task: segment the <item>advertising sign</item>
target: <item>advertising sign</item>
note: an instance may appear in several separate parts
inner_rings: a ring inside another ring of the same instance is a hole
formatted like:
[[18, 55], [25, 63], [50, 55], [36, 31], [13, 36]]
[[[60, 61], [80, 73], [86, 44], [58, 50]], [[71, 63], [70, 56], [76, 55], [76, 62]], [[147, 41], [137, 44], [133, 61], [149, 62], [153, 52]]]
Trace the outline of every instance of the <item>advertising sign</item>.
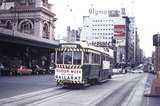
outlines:
[[82, 69], [70, 69], [56, 68], [55, 71], [55, 79], [58, 80], [64, 80], [77, 81], [82, 82]]
[[103, 69], [110, 69], [110, 61], [103, 61]]
[[124, 25], [114, 25], [114, 35], [117, 36], [125, 36], [126, 30], [126, 26]]
[[94, 8], [90, 8], [89, 10], [89, 14], [92, 15], [96, 15], [94, 16], [101, 15], [108, 15], [108, 17], [120, 17], [121, 13], [120, 15], [120, 10], [116, 10], [102, 9], [98, 9], [98, 10]]

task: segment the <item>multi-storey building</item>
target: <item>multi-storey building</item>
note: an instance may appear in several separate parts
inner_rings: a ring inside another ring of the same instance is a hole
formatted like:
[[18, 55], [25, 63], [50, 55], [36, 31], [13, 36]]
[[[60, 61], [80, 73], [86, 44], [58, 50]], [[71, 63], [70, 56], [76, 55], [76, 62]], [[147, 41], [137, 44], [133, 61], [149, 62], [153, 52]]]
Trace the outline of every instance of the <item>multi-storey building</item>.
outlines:
[[1, 56], [0, 63], [2, 63], [8, 67], [20, 65], [25, 65], [31, 67], [36, 64], [48, 67], [48, 66], [52, 60], [53, 62], [54, 58], [52, 52], [54, 52], [53, 48], [57, 46], [58, 46], [58, 42], [54, 39], [54, 31], [55, 27], [54, 24], [56, 20], [55, 15], [51, 10], [51, 4], [48, 3], [48, 0], [0, 0], [0, 53], [0, 58]]
[[3, 27], [10, 29], [15, 29], [13, 30], [18, 31], [24, 33], [29, 34], [32, 36], [40, 37], [41, 38], [50, 39], [50, 40], [54, 39], [54, 27], [55, 29], [54, 22], [56, 21], [55, 14], [51, 12], [51, 6], [48, 2], [48, 0], [19, 0], [21, 1], [13, 0], [1, 0], [0, 11], [0, 26]]
[[[134, 55], [135, 33], [135, 24], [134, 17], [130, 17], [132, 18], [126, 16], [124, 17], [112, 17], [92, 16], [84, 16], [83, 21], [83, 26], [81, 36], [81, 40], [83, 40], [89, 43], [90, 44], [100, 47], [110, 47], [115, 49], [116, 51], [115, 58], [117, 63], [122, 64], [132, 64], [134, 61]], [[116, 44], [113, 43], [114, 38], [116, 40]]]
[[112, 39], [114, 35], [114, 18], [102, 17], [94, 17], [84, 16], [83, 19], [83, 26], [81, 35], [81, 39], [83, 42], [83, 40], [87, 41], [90, 45], [91, 44], [95, 46], [101, 47], [105, 47], [112, 46]]
[[80, 41], [81, 28], [78, 28], [78, 30], [72, 29], [71, 30], [70, 26], [67, 26], [67, 36], [66, 41], [71, 42], [76, 41]]

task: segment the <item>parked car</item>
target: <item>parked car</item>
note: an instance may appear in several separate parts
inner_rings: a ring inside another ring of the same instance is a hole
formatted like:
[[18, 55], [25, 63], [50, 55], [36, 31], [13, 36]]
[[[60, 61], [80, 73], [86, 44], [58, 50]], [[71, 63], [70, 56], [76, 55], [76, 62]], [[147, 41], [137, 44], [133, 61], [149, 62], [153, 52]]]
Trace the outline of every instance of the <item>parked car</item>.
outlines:
[[141, 69], [136, 69], [131, 71], [133, 73], [143, 73], [143, 70]]
[[122, 73], [122, 69], [120, 68], [115, 68], [113, 69], [112, 70], [113, 74], [118, 74]]
[[0, 77], [2, 75], [2, 71], [4, 68], [3, 64], [0, 64]]
[[19, 66], [21, 67], [17, 68], [16, 73], [22, 75], [27, 74], [31, 74], [32, 73], [32, 69], [28, 68], [25, 66]]
[[5, 66], [1, 63], [0, 66], [0, 75], [3, 76], [10, 75], [11, 71], [9, 67]]

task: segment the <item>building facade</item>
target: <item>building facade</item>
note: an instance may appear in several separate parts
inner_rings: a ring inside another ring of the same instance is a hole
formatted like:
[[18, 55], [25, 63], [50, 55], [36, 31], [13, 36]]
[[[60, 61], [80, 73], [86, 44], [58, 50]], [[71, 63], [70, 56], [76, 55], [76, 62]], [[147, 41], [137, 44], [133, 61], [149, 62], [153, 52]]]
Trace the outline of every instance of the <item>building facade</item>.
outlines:
[[80, 41], [81, 28], [78, 28], [78, 30], [72, 29], [71, 30], [70, 26], [67, 26], [67, 38], [65, 40], [69, 42], [78, 41]]
[[[84, 16], [83, 19], [83, 26], [81, 36], [81, 40], [84, 41], [85, 41], [90, 44], [99, 47], [109, 47], [115, 50], [116, 51], [115, 54], [116, 63], [119, 64], [126, 64], [130, 65], [134, 63], [134, 48], [136, 39], [135, 38], [135, 22], [134, 17], [122, 16], [124, 17], [113, 17], [91, 16]], [[113, 41], [113, 40], [116, 40], [115, 45]]]
[[1, 57], [0, 61], [5, 67], [9, 68], [16, 67], [20, 65], [24, 65], [29, 67], [31, 68], [37, 65], [47, 68], [49, 68], [49, 65], [54, 62], [54, 48], [58, 46], [59, 42], [55, 40], [54, 35], [55, 37], [54, 28], [55, 30], [55, 26], [54, 24], [56, 20], [55, 15], [51, 10], [52, 5], [48, 3], [48, 0], [0, 0], [0, 53], [0, 57]]
[[98, 47], [107, 47], [112, 46], [112, 39], [114, 36], [114, 18], [102, 17], [94, 17], [84, 16], [83, 19], [83, 26], [81, 36], [81, 40], [83, 41], [87, 41], [88, 43]]
[[1, 0], [0, 7], [0, 26], [3, 27], [17, 31], [28, 34], [31, 36], [52, 40], [54, 39], [54, 28], [55, 28], [54, 24], [56, 20], [55, 15], [55, 14], [51, 12], [51, 4], [48, 3], [48, 0], [22, 0], [18, 1], [14, 0]]

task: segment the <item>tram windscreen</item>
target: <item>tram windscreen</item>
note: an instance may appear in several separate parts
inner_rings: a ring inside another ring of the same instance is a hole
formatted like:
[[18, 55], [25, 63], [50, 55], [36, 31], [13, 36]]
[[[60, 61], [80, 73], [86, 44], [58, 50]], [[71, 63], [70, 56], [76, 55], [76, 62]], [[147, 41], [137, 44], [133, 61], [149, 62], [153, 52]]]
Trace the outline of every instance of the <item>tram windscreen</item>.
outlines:
[[59, 51], [58, 53], [57, 51], [57, 64], [73, 64], [80, 65], [81, 64], [82, 52], [78, 51], [67, 51], [61, 52], [63, 51]]
[[57, 64], [63, 64], [63, 52], [61, 51], [60, 50], [57, 54]]
[[77, 52], [75, 51], [73, 55], [73, 64], [75, 64], [80, 65], [81, 63], [81, 56], [82, 58], [81, 54], [83, 54], [81, 52]]
[[72, 52], [71, 51], [68, 51], [64, 52], [64, 64], [72, 64]]

